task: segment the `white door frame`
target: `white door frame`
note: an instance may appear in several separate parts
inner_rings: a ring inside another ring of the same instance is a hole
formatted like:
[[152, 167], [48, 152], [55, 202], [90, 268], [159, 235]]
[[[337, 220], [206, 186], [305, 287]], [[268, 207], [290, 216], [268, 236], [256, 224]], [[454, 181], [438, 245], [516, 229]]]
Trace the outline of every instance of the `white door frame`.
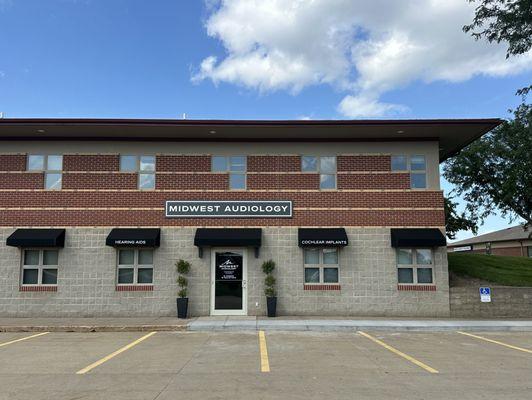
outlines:
[[[248, 305], [247, 296], [247, 248], [243, 247], [233, 248], [221, 248], [213, 247], [211, 250], [211, 278], [210, 315], [247, 315], [247, 303]], [[215, 307], [215, 264], [216, 260], [215, 253], [218, 252], [230, 252], [241, 253], [243, 257], [242, 274], [242, 310], [216, 310]]]

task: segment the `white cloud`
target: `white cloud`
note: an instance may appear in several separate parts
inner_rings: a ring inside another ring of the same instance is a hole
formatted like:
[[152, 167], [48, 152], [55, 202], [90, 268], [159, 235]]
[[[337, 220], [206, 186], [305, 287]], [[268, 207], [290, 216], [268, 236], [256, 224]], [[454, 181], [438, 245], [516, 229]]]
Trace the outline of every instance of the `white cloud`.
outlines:
[[402, 106], [380, 102], [380, 97], [386, 92], [406, 86], [414, 81], [431, 82], [441, 80], [451, 82], [465, 81], [477, 75], [502, 76], [532, 69], [532, 53], [505, 60], [505, 45], [496, 45], [474, 40], [462, 31], [462, 26], [472, 20], [475, 5], [462, 0], [223, 0], [207, 0], [209, 16], [205, 24], [208, 35], [221, 41], [226, 51], [225, 57], [219, 59], [211, 55], [205, 58], [192, 78], [196, 82], [210, 78], [214, 83], [225, 82], [264, 92], [286, 90], [295, 93], [308, 86], [326, 83], [347, 94], [338, 106], [339, 112], [348, 117], [375, 117], [398, 113], [406, 108]]

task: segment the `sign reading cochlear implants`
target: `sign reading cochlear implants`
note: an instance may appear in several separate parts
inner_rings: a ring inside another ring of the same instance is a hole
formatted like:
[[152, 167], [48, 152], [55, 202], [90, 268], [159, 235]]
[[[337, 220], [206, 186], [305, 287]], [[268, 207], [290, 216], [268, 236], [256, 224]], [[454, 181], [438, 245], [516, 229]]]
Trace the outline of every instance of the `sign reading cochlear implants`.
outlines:
[[257, 218], [288, 218], [292, 217], [292, 201], [166, 201], [166, 217], [173, 218], [196, 218], [200, 217], [213, 218], [234, 217]]

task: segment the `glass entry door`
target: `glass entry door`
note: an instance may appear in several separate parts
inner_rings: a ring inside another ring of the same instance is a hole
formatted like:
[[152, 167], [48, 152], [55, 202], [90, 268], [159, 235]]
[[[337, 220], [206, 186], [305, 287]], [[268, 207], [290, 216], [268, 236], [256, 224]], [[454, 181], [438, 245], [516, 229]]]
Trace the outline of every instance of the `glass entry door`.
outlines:
[[228, 250], [224, 249], [213, 249], [212, 256], [211, 288], [211, 315], [247, 315], [246, 261], [245, 251], [241, 249], [237, 250], [233, 249]]

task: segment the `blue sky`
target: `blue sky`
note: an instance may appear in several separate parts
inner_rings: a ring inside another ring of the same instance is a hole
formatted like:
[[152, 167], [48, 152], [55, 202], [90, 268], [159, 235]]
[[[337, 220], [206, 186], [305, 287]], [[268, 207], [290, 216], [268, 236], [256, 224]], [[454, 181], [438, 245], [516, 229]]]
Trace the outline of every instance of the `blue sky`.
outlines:
[[[466, 1], [450, 0], [447, 5], [426, 9], [423, 22], [417, 17], [419, 0], [390, 3], [384, 12], [376, 0], [374, 8], [365, 2], [352, 0], [319, 1], [303, 6], [295, 0], [229, 1], [222, 4], [216, 1], [165, 1], [115, 0], [0, 0], [0, 111], [8, 117], [97, 117], [180, 118], [184, 112], [188, 118], [267, 119], [416, 118], [508, 117], [507, 110], [519, 104], [514, 90], [531, 82], [531, 58], [505, 61], [503, 46], [492, 46], [471, 40], [459, 28], [471, 18], [471, 10]], [[508, 221], [493, 216], [482, 228], [483, 232], [507, 226]], [[401, 9], [394, 10], [396, 3], [404, 5]]]

